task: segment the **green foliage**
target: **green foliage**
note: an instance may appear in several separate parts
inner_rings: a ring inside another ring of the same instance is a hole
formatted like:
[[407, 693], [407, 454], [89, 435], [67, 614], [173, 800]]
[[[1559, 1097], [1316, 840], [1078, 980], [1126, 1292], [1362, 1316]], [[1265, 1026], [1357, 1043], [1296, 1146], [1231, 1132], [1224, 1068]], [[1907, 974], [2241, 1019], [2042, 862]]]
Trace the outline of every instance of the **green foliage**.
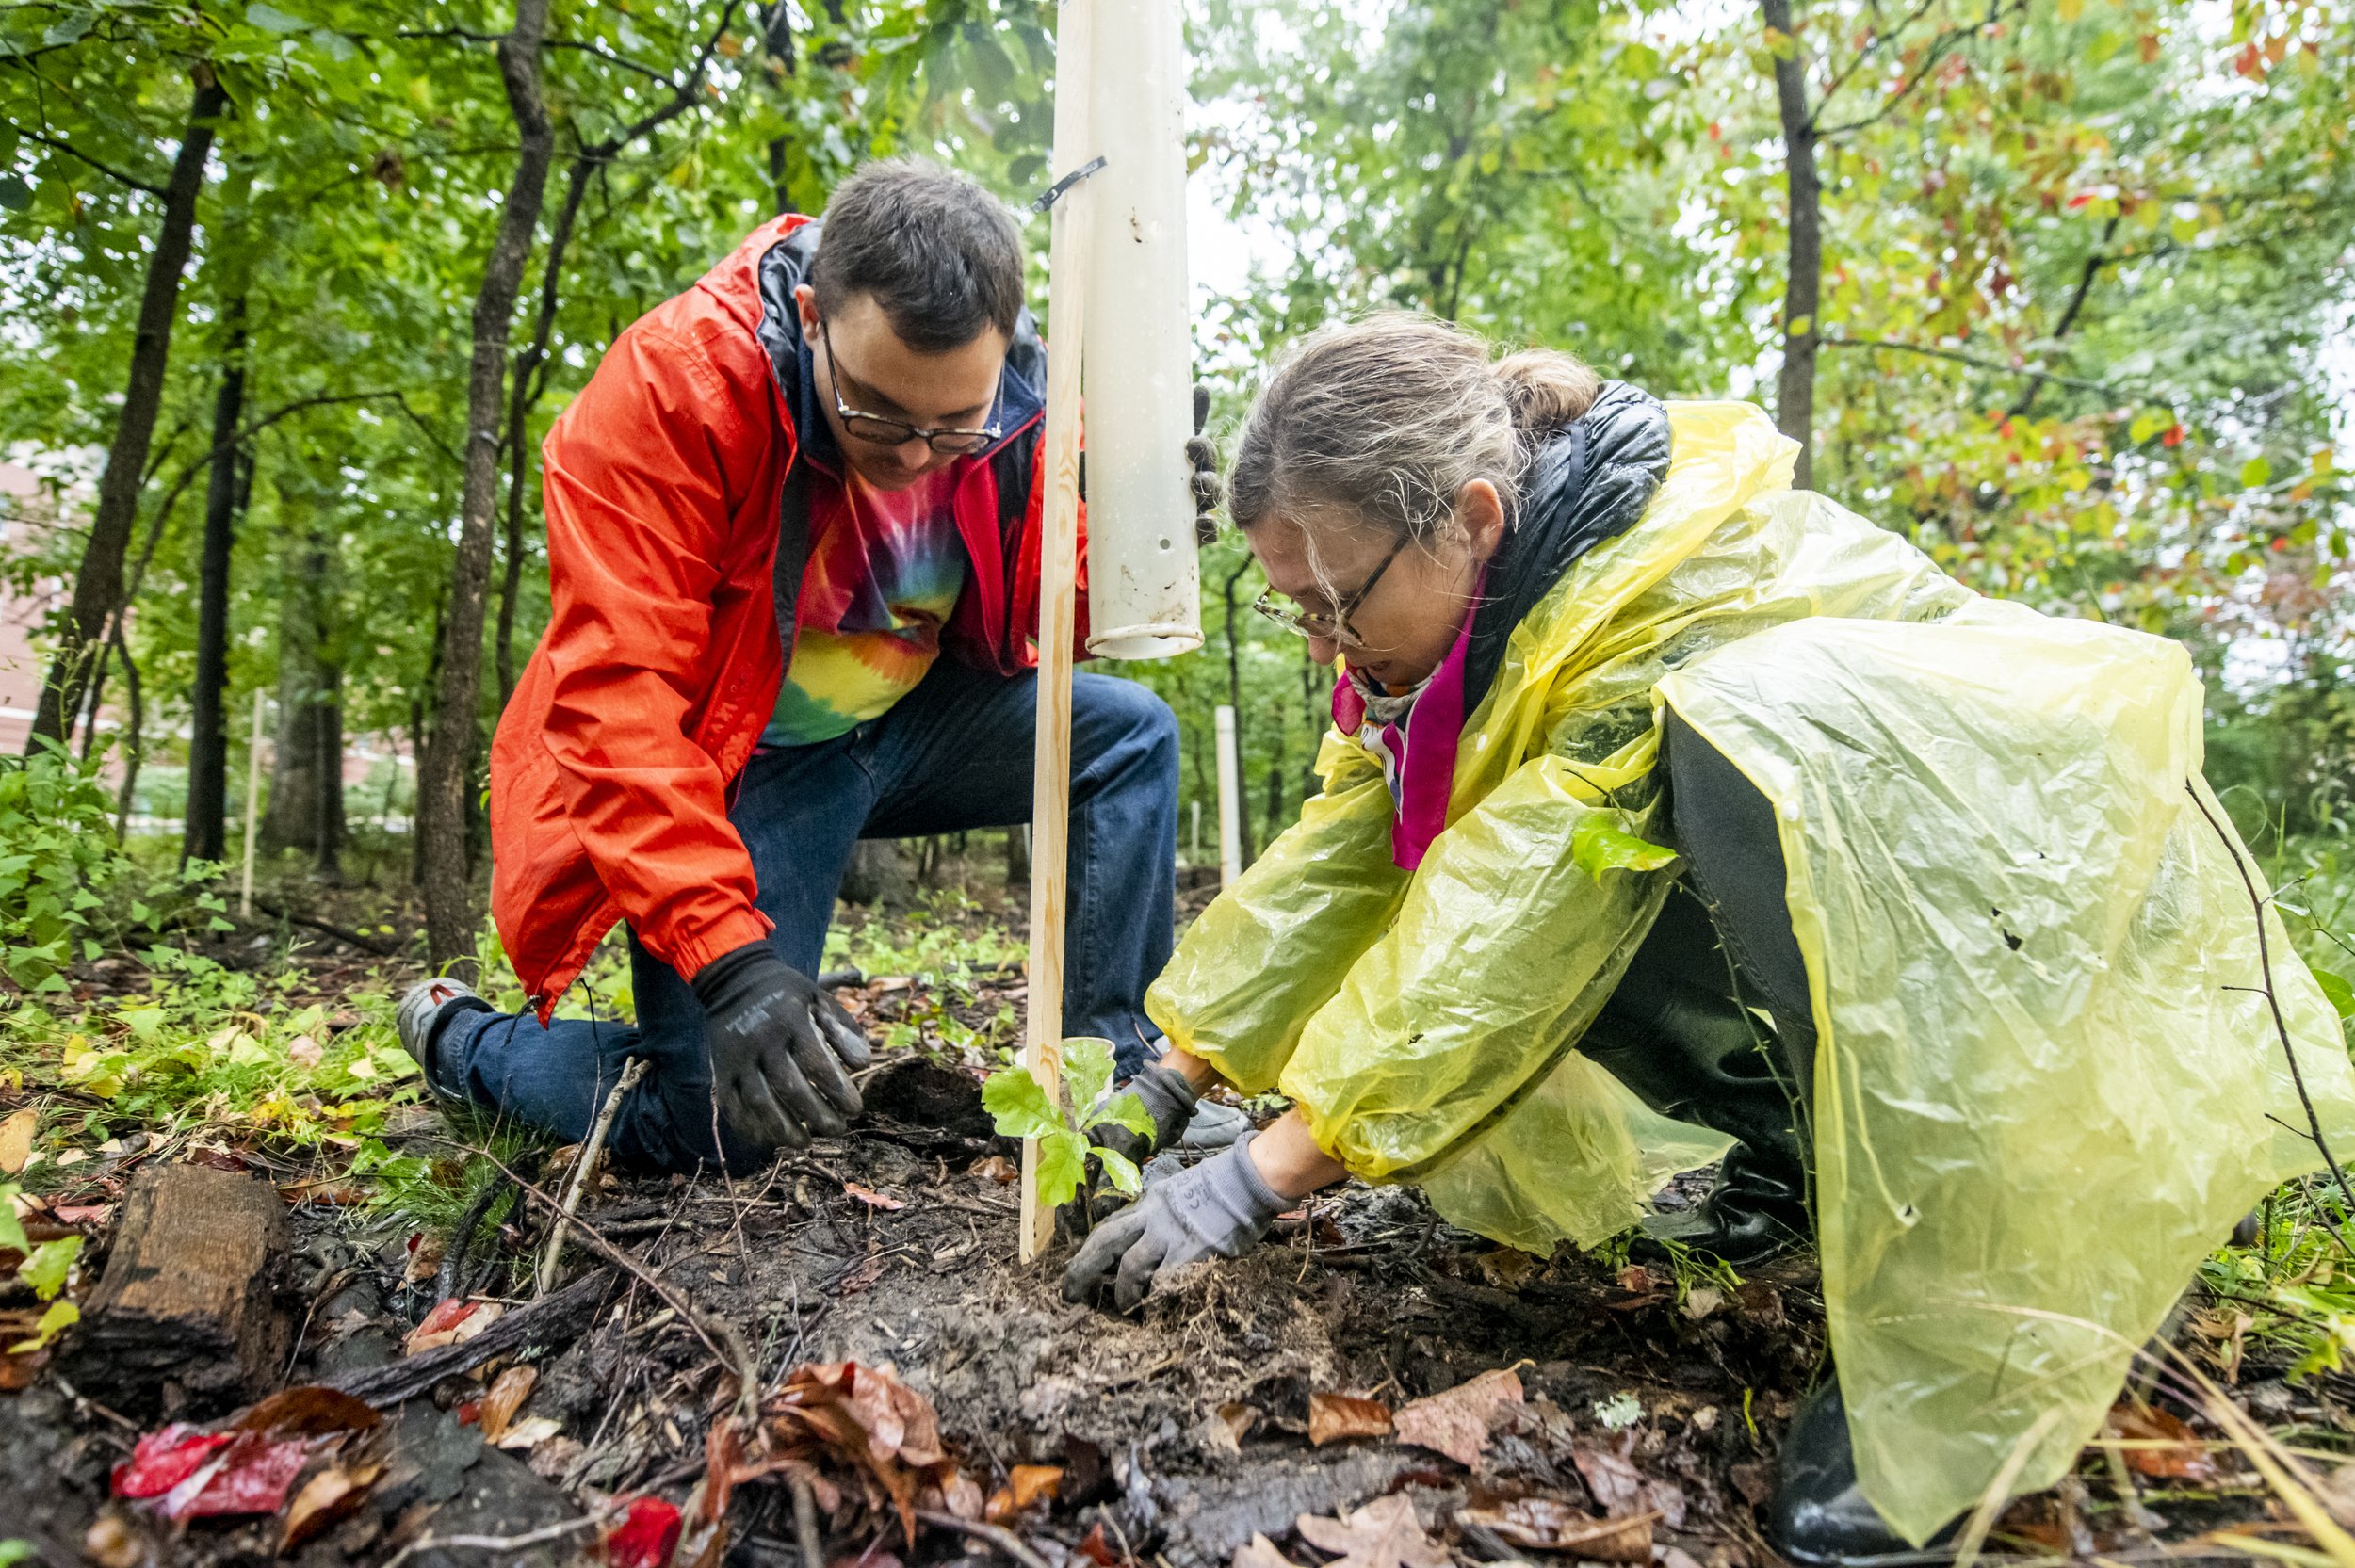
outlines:
[[78, 1320], [79, 1312], [72, 1301], [59, 1299], [85, 1239], [77, 1235], [34, 1245], [28, 1240], [9, 1201], [21, 1190], [15, 1184], [0, 1184], [0, 1248], [24, 1254], [15, 1271], [34, 1292], [38, 1300], [52, 1303], [37, 1323], [33, 1338], [6, 1347], [7, 1353], [26, 1353], [45, 1347], [61, 1331]]
[[1094, 1157], [1115, 1190], [1131, 1196], [1141, 1188], [1142, 1177], [1134, 1163], [1115, 1151], [1092, 1144], [1086, 1135], [1091, 1128], [1114, 1123], [1149, 1138], [1155, 1129], [1150, 1115], [1132, 1092], [1107, 1098], [1114, 1068], [1111, 1043], [1091, 1037], [1064, 1041], [1062, 1064], [1067, 1106], [1057, 1106], [1027, 1067], [1010, 1066], [992, 1075], [983, 1086], [983, 1102], [1000, 1136], [1038, 1140], [1038, 1202], [1051, 1208], [1071, 1201], [1085, 1178], [1085, 1161]]
[[1662, 869], [1677, 861], [1676, 851], [1642, 839], [1618, 825], [1612, 814], [1592, 811], [1581, 816], [1572, 830], [1572, 859], [1577, 867], [1600, 883], [1605, 871], [1613, 870], [1648, 871]]
[[66, 989], [66, 969], [77, 960], [97, 958], [132, 925], [155, 929], [188, 913], [199, 913], [215, 929], [227, 929], [219, 898], [203, 889], [214, 868], [200, 865], [179, 873], [148, 873], [127, 857], [114, 836], [114, 803], [100, 772], [104, 753], [77, 758], [51, 743], [27, 757], [0, 759], [0, 958], [11, 981], [30, 993], [53, 994]]

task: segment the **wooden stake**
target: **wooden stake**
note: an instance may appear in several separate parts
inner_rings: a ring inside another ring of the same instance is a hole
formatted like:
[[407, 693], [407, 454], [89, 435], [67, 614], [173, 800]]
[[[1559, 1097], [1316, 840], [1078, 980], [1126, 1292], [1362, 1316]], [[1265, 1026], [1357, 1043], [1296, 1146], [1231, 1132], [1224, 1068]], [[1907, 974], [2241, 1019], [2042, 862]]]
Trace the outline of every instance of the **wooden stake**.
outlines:
[[258, 824], [257, 816], [261, 752], [265, 715], [265, 693], [259, 689], [255, 691], [249, 755], [249, 773], [244, 819], [244, 834], [240, 916], [250, 920], [253, 911], [253, 888]]
[[1215, 756], [1218, 778], [1219, 820], [1222, 886], [1233, 885], [1242, 873], [1241, 825], [1242, 800], [1235, 709], [1223, 703], [1215, 708]]
[[[1082, 328], [1087, 273], [1087, 181], [1081, 180], [1064, 192], [1051, 210], [1048, 388], [1042, 455], [1048, 472], [1043, 521], [1026, 1040], [1021, 1059], [1054, 1105], [1062, 1104], [1061, 1058], [1070, 763], [1072, 651], [1075, 634]], [[1055, 172], [1060, 178], [1090, 159], [1089, 109], [1093, 0], [1062, 0], [1058, 27], [1054, 129]], [[1033, 1139], [1023, 1144], [1019, 1255], [1025, 1264], [1038, 1258], [1051, 1238], [1054, 1213], [1037, 1200], [1038, 1146]]]

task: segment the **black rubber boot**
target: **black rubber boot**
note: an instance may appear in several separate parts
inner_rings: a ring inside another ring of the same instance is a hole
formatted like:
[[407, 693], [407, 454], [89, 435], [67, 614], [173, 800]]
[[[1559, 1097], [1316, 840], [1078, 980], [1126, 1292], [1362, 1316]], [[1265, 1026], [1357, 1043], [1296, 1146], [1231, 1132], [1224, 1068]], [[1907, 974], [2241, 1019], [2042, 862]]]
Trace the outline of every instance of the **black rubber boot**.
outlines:
[[[1806, 1150], [1796, 1128], [1795, 1091], [1773, 1029], [1737, 995], [1732, 972], [1706, 908], [1691, 893], [1679, 886], [1580, 1047], [1659, 1113], [1734, 1137], [1712, 1195], [1692, 1212], [1657, 1216], [1645, 1225], [1646, 1238], [1669, 1240], [1743, 1268], [1805, 1240], [1809, 1234]], [[1638, 1255], [1662, 1252], [1637, 1241]]]
[[1858, 1483], [1845, 1408], [1837, 1378], [1830, 1376], [1800, 1403], [1779, 1455], [1772, 1524], [1773, 1542], [1788, 1560], [1806, 1568], [1887, 1568], [1948, 1561], [1953, 1553], [1939, 1549], [1956, 1534], [1953, 1523], [1919, 1549], [1896, 1534], [1864, 1496]]

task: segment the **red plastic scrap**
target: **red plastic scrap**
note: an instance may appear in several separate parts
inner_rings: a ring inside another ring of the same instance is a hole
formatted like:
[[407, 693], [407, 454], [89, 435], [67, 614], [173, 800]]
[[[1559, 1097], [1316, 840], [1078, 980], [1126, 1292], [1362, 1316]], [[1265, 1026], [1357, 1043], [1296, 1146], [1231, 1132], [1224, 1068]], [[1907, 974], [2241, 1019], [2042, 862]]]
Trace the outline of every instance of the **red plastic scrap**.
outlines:
[[605, 1556], [609, 1568], [667, 1568], [683, 1528], [680, 1511], [671, 1503], [654, 1496], [638, 1496], [629, 1502], [620, 1522], [604, 1534]]

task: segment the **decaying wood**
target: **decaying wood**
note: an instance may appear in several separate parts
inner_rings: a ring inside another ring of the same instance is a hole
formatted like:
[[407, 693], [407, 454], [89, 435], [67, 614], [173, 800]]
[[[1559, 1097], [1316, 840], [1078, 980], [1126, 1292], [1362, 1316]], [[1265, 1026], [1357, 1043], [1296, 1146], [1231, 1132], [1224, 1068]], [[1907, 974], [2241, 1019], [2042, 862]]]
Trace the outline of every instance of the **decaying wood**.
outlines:
[[277, 1290], [288, 1242], [284, 1203], [268, 1181], [254, 1175], [187, 1164], [148, 1168], [138, 1175], [124, 1200], [108, 1260], [75, 1337], [68, 1369], [74, 1382], [95, 1397], [126, 1409], [154, 1409], [170, 1379], [200, 1403], [223, 1403], [258, 1396], [274, 1386], [287, 1354], [294, 1322]]
[[389, 1407], [428, 1392], [443, 1378], [473, 1369], [496, 1355], [510, 1353], [528, 1344], [551, 1344], [565, 1341], [584, 1331], [606, 1302], [618, 1280], [613, 1270], [600, 1268], [567, 1286], [527, 1306], [508, 1312], [470, 1339], [438, 1347], [382, 1366], [361, 1368], [326, 1381], [326, 1385], [379, 1407]]

